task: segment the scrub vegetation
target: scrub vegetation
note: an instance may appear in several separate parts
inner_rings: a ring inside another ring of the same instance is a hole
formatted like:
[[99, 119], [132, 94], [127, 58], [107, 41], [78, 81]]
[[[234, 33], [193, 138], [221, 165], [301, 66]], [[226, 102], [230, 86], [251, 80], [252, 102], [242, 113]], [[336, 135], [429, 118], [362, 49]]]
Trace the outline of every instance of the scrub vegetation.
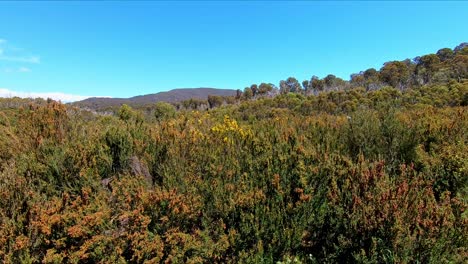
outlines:
[[380, 70], [370, 69], [354, 75], [347, 82], [330, 74], [322, 79], [315, 77], [301, 83], [292, 77], [280, 82], [278, 87], [272, 84], [252, 85], [232, 97], [210, 96], [206, 102], [199, 100], [138, 106], [123, 105], [107, 115], [50, 100], [9, 98], [0, 101], [0, 263], [332, 263], [463, 263], [468, 257], [468, 220], [467, 216], [468, 178], [468, 46], [462, 44], [454, 49], [446, 49], [411, 60], [387, 62]]

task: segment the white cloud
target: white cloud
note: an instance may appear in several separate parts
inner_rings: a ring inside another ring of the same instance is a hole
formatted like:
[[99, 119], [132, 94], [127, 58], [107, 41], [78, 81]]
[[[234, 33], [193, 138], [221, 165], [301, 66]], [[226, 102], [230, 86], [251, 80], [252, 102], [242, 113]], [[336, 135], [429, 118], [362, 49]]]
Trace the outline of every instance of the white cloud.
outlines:
[[69, 94], [58, 92], [29, 92], [15, 91], [4, 88], [0, 88], [0, 97], [4, 97], [8, 98], [12, 97], [31, 98], [43, 98], [45, 99], [50, 98], [58, 101], [67, 102], [72, 102], [82, 100], [93, 96], [85, 96], [79, 95]]
[[40, 56], [31, 55], [29, 54], [24, 54], [23, 49], [10, 45], [5, 39], [0, 39], [0, 45], [2, 46], [0, 49], [0, 61], [15, 62], [29, 63], [34, 64], [39, 64], [41, 61]]
[[26, 73], [31, 72], [31, 69], [27, 67], [21, 66], [23, 67], [14, 68], [10, 67], [4, 68], [1, 70], [5, 73]]
[[21, 62], [26, 63], [39, 64], [40, 62], [40, 57], [38, 56], [23, 57], [11, 56], [3, 56], [1, 52], [0, 55], [0, 60], [14, 62]]

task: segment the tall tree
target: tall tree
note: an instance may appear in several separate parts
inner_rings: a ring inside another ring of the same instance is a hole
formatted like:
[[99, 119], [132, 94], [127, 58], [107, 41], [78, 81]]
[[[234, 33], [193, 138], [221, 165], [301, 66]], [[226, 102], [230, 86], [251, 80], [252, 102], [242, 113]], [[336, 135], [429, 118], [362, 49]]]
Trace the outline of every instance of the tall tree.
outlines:
[[350, 82], [353, 87], [364, 87], [366, 83], [363, 72], [362, 71], [359, 73], [351, 74], [350, 78]]
[[282, 94], [286, 94], [290, 92], [290, 88], [287, 84], [285, 80], [281, 80], [279, 84], [280, 89], [280, 93]]
[[221, 106], [223, 102], [223, 98], [220, 96], [213, 95], [209, 95], [208, 98], [208, 103], [210, 108], [218, 107]]
[[382, 81], [396, 88], [403, 89], [407, 88], [410, 78], [410, 72], [407, 64], [403, 62], [399, 61], [392, 61], [384, 64], [380, 71], [380, 77]]
[[311, 90], [318, 91], [323, 91], [324, 89], [324, 81], [320, 79], [320, 78], [314, 75], [315, 76], [312, 76], [310, 81], [309, 84], [311, 88]]
[[460, 83], [463, 79], [467, 79], [468, 77], [468, 55], [456, 55], [451, 61], [450, 65], [452, 72], [454, 78], [457, 79]]
[[435, 54], [428, 54], [430, 55], [425, 55], [419, 58], [417, 63], [416, 70], [417, 75], [422, 77], [423, 81], [424, 84], [429, 83], [433, 75], [436, 71], [440, 61], [439, 57]]
[[293, 77], [289, 77], [285, 82], [285, 84], [288, 88], [289, 92], [291, 92], [296, 93], [301, 92], [302, 89], [300, 84], [297, 79]]
[[458, 55], [458, 54], [467, 55], [468, 55], [468, 42], [464, 42], [458, 45], [458, 46], [454, 48], [454, 53]]
[[251, 91], [252, 89], [253, 97], [256, 97], [258, 93], [258, 86], [256, 84], [252, 84], [250, 87]]
[[445, 48], [438, 50], [437, 53], [436, 53], [440, 60], [441, 61], [443, 62], [452, 59], [454, 57], [454, 53], [452, 49], [448, 48]]
[[271, 84], [263, 83], [261, 83], [258, 89], [258, 93], [259, 95], [263, 95], [267, 94], [267, 93], [272, 91], [273, 88]]
[[242, 94], [243, 95], [241, 90], [239, 89], [237, 89], [236, 92], [236, 99], [238, 100], [242, 98]]
[[344, 87], [346, 83], [344, 80], [332, 74], [329, 74], [323, 79], [326, 89], [331, 89], [344, 88]]
[[243, 94], [244, 98], [248, 100], [252, 98], [253, 98], [253, 93], [251, 88], [249, 87], [245, 87], [244, 90]]
[[308, 80], [304, 80], [302, 83], [303, 90], [307, 93], [309, 89], [309, 82]]

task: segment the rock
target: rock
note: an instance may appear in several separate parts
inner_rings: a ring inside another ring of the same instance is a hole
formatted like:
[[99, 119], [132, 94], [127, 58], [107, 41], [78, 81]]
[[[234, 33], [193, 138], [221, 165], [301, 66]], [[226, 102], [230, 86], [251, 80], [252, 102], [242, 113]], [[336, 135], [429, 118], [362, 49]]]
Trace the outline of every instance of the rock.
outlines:
[[153, 184], [151, 175], [149, 172], [148, 166], [143, 162], [138, 159], [138, 157], [134, 156], [132, 156], [129, 161], [130, 169], [131, 169], [131, 173], [136, 176], [143, 176], [149, 184]]

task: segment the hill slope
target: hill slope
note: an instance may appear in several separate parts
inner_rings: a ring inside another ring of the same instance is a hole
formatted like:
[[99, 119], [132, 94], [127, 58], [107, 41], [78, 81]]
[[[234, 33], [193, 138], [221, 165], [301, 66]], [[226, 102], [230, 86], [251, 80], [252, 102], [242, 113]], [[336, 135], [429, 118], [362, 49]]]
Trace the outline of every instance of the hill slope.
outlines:
[[207, 100], [208, 95], [229, 96], [234, 96], [237, 90], [228, 89], [206, 88], [183, 88], [179, 89], [175, 89], [168, 91], [151, 94], [136, 96], [129, 98], [104, 98], [94, 97], [73, 103], [74, 106], [85, 107], [93, 109], [99, 109], [127, 104], [133, 106], [150, 104], [161, 101], [170, 102], [177, 102], [190, 99], [200, 99]]

